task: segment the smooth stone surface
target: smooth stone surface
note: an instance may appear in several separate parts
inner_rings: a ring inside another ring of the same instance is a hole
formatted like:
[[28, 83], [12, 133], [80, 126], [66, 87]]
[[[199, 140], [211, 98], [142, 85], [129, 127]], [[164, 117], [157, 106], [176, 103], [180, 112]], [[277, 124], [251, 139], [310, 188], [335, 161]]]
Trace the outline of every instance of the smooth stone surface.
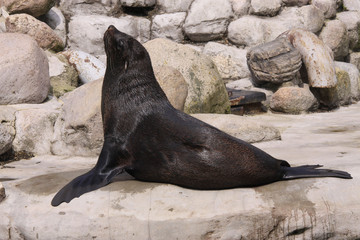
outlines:
[[104, 55], [104, 50], [103, 35], [109, 25], [114, 25], [118, 30], [130, 35], [141, 42], [147, 42], [150, 38], [150, 20], [140, 17], [126, 16], [117, 18], [100, 15], [76, 15], [70, 19], [68, 26], [68, 45], [73, 50], [80, 50], [93, 55]]
[[346, 11], [348, 12], [340, 12], [336, 14], [336, 19], [337, 19], [344, 23], [347, 29], [347, 31], [349, 39], [349, 45], [350, 49], [359, 49], [360, 47], [359, 39], [360, 19], [360, 12], [358, 11], [350, 11], [352, 12]]
[[7, 168], [0, 169], [0, 175], [6, 179], [17, 179], [2, 182], [6, 192], [6, 198], [0, 203], [0, 237], [5, 239], [11, 234], [12, 238], [41, 239], [63, 238], [92, 239], [116, 239], [120, 236], [124, 239], [177, 239], [181, 240], [216, 239], [285, 239], [290, 237], [296, 239], [322, 239], [326, 236], [333, 236], [329, 239], [342, 239], [347, 240], [359, 238], [360, 231], [356, 223], [360, 217], [360, 167], [358, 159], [360, 152], [359, 148], [360, 124], [353, 119], [360, 119], [360, 103], [334, 112], [303, 115], [290, 115], [270, 114], [248, 117], [260, 123], [265, 122], [282, 129], [282, 141], [263, 142], [256, 145], [275, 157], [287, 160], [293, 165], [322, 164], [329, 168], [338, 169], [350, 172], [355, 179], [349, 180], [331, 178], [307, 179], [280, 182], [254, 188], [244, 188], [216, 191], [195, 191], [167, 184], [148, 183], [131, 180], [123, 180], [86, 194], [68, 204], [63, 204], [56, 208], [50, 207], [50, 202], [56, 191], [69, 181], [93, 166], [98, 158], [39, 156], [32, 159], [7, 164]]
[[281, 8], [282, 0], [263, 1], [264, 0], [251, 0], [250, 7], [250, 14], [265, 16], [274, 16], [278, 13]]
[[345, 10], [350, 11], [360, 11], [360, 2], [356, 0], [343, 0], [343, 6]]
[[34, 39], [27, 35], [15, 33], [0, 33], [0, 50], [1, 54], [0, 63], [0, 104], [36, 103], [40, 103], [45, 100], [48, 94], [50, 86], [48, 61], [46, 56], [42, 49], [38, 45]]
[[228, 97], [224, 84], [214, 63], [206, 55], [202, 54], [191, 48], [171, 41], [166, 39], [154, 39], [144, 44], [144, 46], [149, 53], [154, 68], [160, 66], [169, 66], [175, 68], [182, 74], [188, 85], [189, 92], [185, 103], [184, 112], [189, 113], [224, 113], [229, 112], [230, 108]]
[[180, 41], [184, 40], [184, 35], [182, 27], [185, 20], [186, 14], [186, 12], [178, 12], [180, 13], [175, 13], [156, 15], [153, 19], [151, 28], [152, 34], [152, 38], [168, 38], [168, 39], [180, 42]]
[[60, 37], [46, 24], [27, 14], [15, 14], [9, 16], [6, 20], [6, 26], [7, 32], [28, 34], [28, 35], [35, 39], [39, 46], [44, 49], [49, 49], [57, 52], [63, 50], [64, 46], [64, 43]]
[[225, 34], [227, 27], [228, 23], [228, 19], [232, 16], [232, 8], [229, 0], [195, 0], [191, 5], [184, 23], [184, 32], [191, 40], [196, 41], [207, 41], [220, 38]]

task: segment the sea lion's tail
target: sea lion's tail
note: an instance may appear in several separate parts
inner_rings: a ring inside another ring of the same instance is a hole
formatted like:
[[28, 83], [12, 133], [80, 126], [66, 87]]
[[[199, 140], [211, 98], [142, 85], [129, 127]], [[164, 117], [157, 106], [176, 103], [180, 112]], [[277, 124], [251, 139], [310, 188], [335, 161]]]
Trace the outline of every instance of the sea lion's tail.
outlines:
[[324, 177], [334, 177], [348, 179], [352, 179], [352, 177], [348, 172], [336, 170], [326, 169], [319, 169], [317, 168], [322, 167], [322, 165], [302, 165], [304, 166], [292, 167], [282, 167], [285, 173], [284, 174], [282, 179], [285, 180], [295, 179], [300, 178], [305, 178]]

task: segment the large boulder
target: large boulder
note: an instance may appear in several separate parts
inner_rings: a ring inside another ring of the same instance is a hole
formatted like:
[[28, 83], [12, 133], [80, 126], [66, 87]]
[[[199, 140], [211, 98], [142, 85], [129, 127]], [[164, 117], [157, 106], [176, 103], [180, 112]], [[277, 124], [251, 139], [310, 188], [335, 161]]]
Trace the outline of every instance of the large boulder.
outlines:
[[325, 18], [327, 18], [327, 19], [335, 17], [337, 10], [337, 1], [335, 0], [312, 0], [311, 4], [315, 6], [321, 10], [324, 14]]
[[55, 51], [61, 51], [64, 47], [64, 43], [60, 37], [46, 24], [27, 14], [14, 14], [6, 18], [6, 26], [7, 32], [14, 32], [21, 33], [29, 35], [35, 39], [39, 46], [45, 49], [49, 49]]
[[50, 85], [48, 59], [42, 49], [38, 45], [30, 36], [24, 34], [12, 33], [2, 33], [0, 36], [0, 50], [1, 54], [0, 63], [0, 104], [36, 103], [40, 103], [45, 100], [48, 95]]
[[42, 15], [48, 12], [55, 4], [56, 0], [25, 0], [27, 1], [21, 0], [0, 0], [0, 6], [5, 6], [7, 10], [10, 14], [21, 13], [26, 13], [35, 17], [41, 16]]
[[152, 34], [152, 38], [167, 38], [176, 41], [180, 42], [180, 41], [184, 40], [184, 34], [182, 28], [186, 16], [186, 12], [178, 12], [180, 13], [176, 13], [164, 14], [156, 15], [153, 19], [151, 28]]
[[104, 54], [104, 49], [103, 36], [109, 25], [113, 25], [119, 30], [132, 36], [141, 42], [145, 42], [150, 39], [150, 22], [147, 18], [128, 16], [118, 18], [99, 15], [77, 15], [72, 17], [68, 25], [68, 44], [71, 49], [76, 50], [81, 50], [87, 53], [95, 55], [100, 55]]
[[225, 34], [227, 27], [228, 23], [228, 19], [232, 16], [232, 8], [229, 0], [195, 0], [191, 5], [186, 18], [184, 25], [184, 32], [191, 40], [196, 41], [207, 41], [220, 38]]
[[188, 84], [189, 90], [184, 109], [185, 112], [190, 113], [204, 113], [208, 112], [219, 113], [223, 113], [228, 112], [230, 107], [226, 90], [224, 84], [214, 63], [206, 56], [189, 47], [164, 39], [156, 39], [143, 44], [149, 53], [154, 67], [161, 66], [170, 66], [178, 70], [183, 76]]
[[360, 21], [360, 12], [358, 11], [346, 11], [344, 12], [340, 12], [336, 14], [336, 18], [345, 24], [347, 31], [349, 39], [349, 45], [350, 49], [359, 49], [360, 47], [359, 39]]
[[334, 54], [335, 61], [336, 60], [344, 60], [344, 59], [349, 53], [349, 41], [348, 32], [346, 26], [342, 21], [338, 20], [332, 20], [327, 22], [326, 22], [325, 26], [322, 30], [319, 36], [319, 37], [326, 45], [330, 47]]
[[252, 14], [266, 16], [274, 16], [280, 11], [282, 3], [282, 0], [267, 1], [259, 0], [252, 0], [250, 6], [250, 13]]

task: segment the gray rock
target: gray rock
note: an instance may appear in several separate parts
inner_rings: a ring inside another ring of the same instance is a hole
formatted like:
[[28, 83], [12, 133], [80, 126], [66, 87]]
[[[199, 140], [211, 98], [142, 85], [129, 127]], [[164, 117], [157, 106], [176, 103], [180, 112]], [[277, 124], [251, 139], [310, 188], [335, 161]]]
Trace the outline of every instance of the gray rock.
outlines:
[[327, 18], [327, 19], [335, 17], [337, 10], [337, 0], [312, 0], [311, 4], [315, 6], [321, 10], [324, 14], [325, 18]]
[[[293, 29], [283, 34], [282, 36], [288, 38], [294, 47], [301, 53], [302, 59], [307, 71], [307, 76], [310, 87], [321, 88], [330, 88], [335, 86], [337, 81], [336, 78], [334, 63], [330, 52], [322, 41], [314, 34], [308, 31], [301, 29]], [[323, 71], [319, 71], [320, 68]]]
[[308, 4], [309, 2], [309, 0], [283, 0], [283, 3], [287, 6], [298, 6], [300, 7]]
[[274, 16], [279, 12], [281, 8], [282, 0], [267, 1], [259, 0], [251, 0], [250, 9], [250, 13], [252, 14], [266, 16]]
[[243, 78], [245, 79], [241, 79], [229, 82], [226, 85], [227, 88], [241, 90], [249, 90], [253, 87], [252, 80], [249, 78]]
[[12, 146], [12, 142], [14, 137], [10, 132], [10, 128], [5, 125], [0, 123], [0, 154], [1, 156], [4, 152], [5, 153], [10, 150]]
[[50, 86], [48, 61], [45, 54], [35, 41], [29, 35], [14, 33], [4, 33], [0, 35], [0, 50], [1, 54], [0, 63], [0, 104], [36, 103], [40, 103], [45, 100], [48, 95]]
[[10, 14], [21, 13], [26, 13], [35, 17], [37, 17], [46, 13], [54, 6], [56, 1], [54, 0], [25, 0], [27, 1], [21, 0], [0, 0], [0, 6], [5, 6]]
[[173, 106], [175, 108], [181, 111], [184, 111], [185, 101], [187, 97], [188, 93], [188, 85], [182, 75], [179, 71], [172, 67], [165, 66], [155, 67], [154, 70], [155, 76], [158, 82], [165, 93], [168, 99]]
[[66, 28], [66, 22], [65, 18], [60, 9], [53, 7], [43, 16], [42, 20], [47, 23], [61, 39], [64, 44], [65, 46], [66, 44], [67, 37]]
[[204, 113], [208, 112], [219, 113], [224, 113], [229, 111], [229, 106], [228, 96], [223, 82], [213, 62], [206, 56], [186, 46], [164, 39], [154, 39], [144, 44], [145, 47], [150, 55], [152, 63], [155, 68], [159, 66], [169, 66], [178, 70], [183, 76], [188, 84], [189, 90], [188, 96], [186, 100], [184, 111], [188, 113]]
[[225, 34], [227, 27], [228, 23], [228, 19], [232, 16], [232, 8], [229, 0], [194, 0], [189, 10], [185, 21], [184, 28], [185, 33], [191, 40], [196, 41], [207, 41], [220, 38]]
[[349, 62], [354, 65], [360, 70], [360, 52], [353, 52], [349, 54]]
[[203, 49], [203, 53], [212, 57], [212, 59], [217, 66], [220, 73], [223, 79], [235, 79], [249, 77], [250, 73], [249, 69], [247, 65], [246, 56], [247, 50], [229, 46], [222, 44], [214, 42], [208, 42]]
[[279, 84], [290, 81], [294, 80], [298, 77], [300, 68], [301, 68], [302, 64], [301, 56], [298, 50], [294, 48], [288, 40], [284, 38], [280, 38], [257, 46], [250, 49], [247, 54], [247, 59], [248, 65], [253, 76], [254, 83], [258, 84], [269, 83]]
[[292, 114], [298, 114], [312, 110], [316, 109], [318, 105], [317, 100], [311, 92], [308, 86], [303, 87], [305, 88], [293, 87], [285, 87], [281, 88], [272, 95], [270, 102], [270, 106], [272, 110]]
[[327, 22], [326, 22], [325, 26], [322, 30], [319, 36], [319, 37], [325, 44], [331, 48], [334, 54], [334, 58], [337, 60], [344, 60], [344, 59], [349, 53], [349, 38], [348, 36], [346, 27], [344, 23], [339, 20], [332, 20]]
[[264, 141], [278, 140], [281, 138], [280, 133], [278, 129], [268, 125], [260, 124], [246, 118], [246, 117], [230, 114], [192, 114], [192, 116], [213, 126], [235, 137], [247, 142], [252, 143]]
[[150, 39], [150, 22], [147, 18], [127, 16], [118, 18], [99, 15], [77, 15], [72, 17], [69, 23], [68, 45], [74, 50], [81, 50], [87, 53], [94, 55], [100, 55], [104, 54], [103, 35], [109, 25], [114, 25], [117, 29], [130, 35], [136, 39], [141, 42], [145, 42]]
[[55, 51], [61, 51], [64, 47], [64, 43], [58, 35], [46, 24], [27, 14], [15, 14], [9, 16], [6, 20], [6, 26], [7, 32], [28, 34], [28, 35], [35, 39], [38, 44], [41, 48], [48, 49]]
[[360, 11], [360, 2], [356, 0], [343, 0], [343, 6], [346, 11]]
[[175, 13], [156, 15], [153, 19], [151, 29], [152, 34], [152, 38], [166, 38], [179, 42], [184, 40], [184, 34], [182, 28], [186, 16], [186, 12], [178, 12], [180, 13]]
[[356, 11], [351, 11], [353, 12], [346, 11], [348, 12], [341, 12], [337, 13], [336, 18], [345, 24], [348, 33], [349, 39], [349, 45], [350, 49], [359, 49], [360, 47], [359, 39], [360, 19], [360, 12]]
[[193, 0], [184, 0], [180, 1], [176, 0], [157, 0], [156, 4], [159, 8], [160, 12], [170, 13], [179, 12], [186, 12], [189, 8]]
[[86, 0], [60, 0], [59, 7], [64, 14], [68, 16], [81, 15], [106, 15], [113, 10], [111, 9], [118, 7], [117, 4], [118, 1], [108, 0], [90, 0], [92, 1]]
[[155, 5], [156, 1], [157, 0], [120, 0], [120, 2], [122, 6], [131, 7], [153, 7]]
[[238, 17], [240, 17], [248, 14], [250, 6], [250, 0], [230, 0], [231, 5], [232, 3], [232, 8], [235, 16]]
[[350, 63], [340, 62], [336, 61], [335, 64], [336, 67], [342, 70], [347, 72], [349, 76], [350, 80], [351, 94], [351, 98], [355, 100], [359, 100], [360, 96], [360, 77], [358, 68], [354, 65]]

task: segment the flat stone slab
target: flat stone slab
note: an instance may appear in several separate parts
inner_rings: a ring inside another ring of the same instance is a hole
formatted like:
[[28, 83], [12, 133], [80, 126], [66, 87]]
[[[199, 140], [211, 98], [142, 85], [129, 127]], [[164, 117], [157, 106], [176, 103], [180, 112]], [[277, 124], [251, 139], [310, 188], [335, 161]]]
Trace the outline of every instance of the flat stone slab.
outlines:
[[68, 204], [61, 204], [58, 208], [51, 207], [50, 202], [55, 193], [66, 183], [91, 167], [96, 162], [97, 158], [46, 156], [38, 156], [31, 159], [6, 164], [4, 168], [0, 168], [0, 176], [7, 196], [0, 203], [0, 239], [55, 239], [102, 239], [245, 239], [356, 239], [360, 237], [360, 230], [358, 226], [360, 219], [360, 124], [360, 103], [333, 112], [302, 115], [263, 114], [248, 118], [274, 125], [281, 130], [282, 140], [259, 143], [255, 145], [280, 159], [288, 160], [292, 165], [315, 164], [322, 164], [327, 167], [351, 172], [353, 180], [331, 178], [311, 179], [303, 179], [279, 182], [255, 188], [244, 188], [216, 191], [196, 191], [167, 184], [149, 183], [131, 180], [126, 176], [121, 180], [98, 190], [86, 194]]

